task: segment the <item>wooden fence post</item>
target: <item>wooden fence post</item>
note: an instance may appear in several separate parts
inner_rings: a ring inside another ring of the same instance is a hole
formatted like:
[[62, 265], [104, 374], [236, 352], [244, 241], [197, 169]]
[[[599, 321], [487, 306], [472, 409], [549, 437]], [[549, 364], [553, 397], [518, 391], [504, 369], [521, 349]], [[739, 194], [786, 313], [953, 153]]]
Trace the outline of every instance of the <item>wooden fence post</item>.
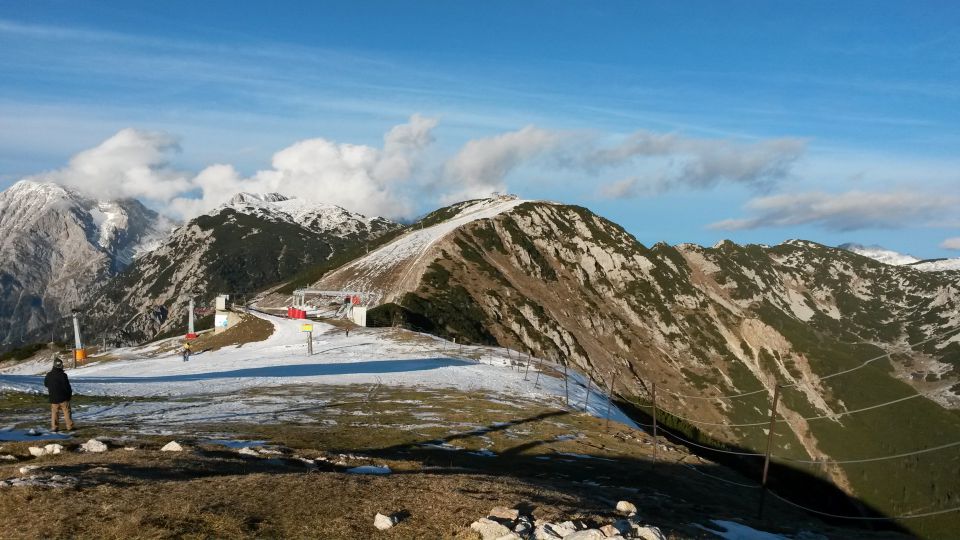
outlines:
[[763, 468], [761, 486], [761, 494], [758, 513], [759, 519], [763, 518], [764, 505], [766, 496], [766, 490], [771, 452], [773, 441], [774, 431], [776, 423], [777, 409], [781, 387], [778, 383], [775, 387], [770, 414], [770, 420], [768, 432], [768, 437]]
[[658, 428], [657, 419], [657, 414], [658, 410], [656, 392], [656, 383], [653, 381], [652, 386], [653, 419], [652, 423], [653, 427], [653, 439], [654, 449], [653, 458], [654, 464], [656, 464], [658, 455], [658, 447], [659, 445], [657, 435]]
[[612, 392], [614, 384], [615, 379], [619, 373], [619, 369], [615, 372], [611, 372], [611, 378], [609, 379], [607, 396], [608, 400], [606, 415], [605, 430], [609, 432], [610, 414], [612, 403]]

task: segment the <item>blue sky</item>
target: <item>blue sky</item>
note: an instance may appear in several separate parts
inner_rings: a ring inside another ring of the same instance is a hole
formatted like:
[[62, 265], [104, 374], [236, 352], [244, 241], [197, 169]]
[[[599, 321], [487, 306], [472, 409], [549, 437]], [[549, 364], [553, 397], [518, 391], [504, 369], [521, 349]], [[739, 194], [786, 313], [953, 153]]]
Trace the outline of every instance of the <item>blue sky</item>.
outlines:
[[[583, 205], [625, 226], [643, 242], [778, 242], [796, 236], [826, 243], [875, 243], [926, 258], [957, 255], [940, 245], [960, 234], [960, 9], [952, 2], [406, 2], [275, 2], [255, 8], [231, 2], [33, 2], [0, 5], [0, 189], [23, 177], [53, 179], [101, 194], [138, 196], [154, 206], [185, 217], [204, 210], [234, 188], [271, 186], [369, 211], [409, 217], [459, 197], [495, 190]], [[139, 184], [138, 166], [149, 171], [150, 190]]]

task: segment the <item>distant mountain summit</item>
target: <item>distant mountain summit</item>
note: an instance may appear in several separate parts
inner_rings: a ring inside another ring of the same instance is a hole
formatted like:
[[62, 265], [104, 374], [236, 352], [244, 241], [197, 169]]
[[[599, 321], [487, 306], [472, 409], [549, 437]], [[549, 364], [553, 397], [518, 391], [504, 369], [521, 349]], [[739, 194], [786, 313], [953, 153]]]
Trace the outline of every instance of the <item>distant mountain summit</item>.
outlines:
[[869, 246], [853, 243], [845, 243], [837, 247], [878, 261], [882, 263], [897, 266], [910, 266], [919, 270], [929, 271], [960, 270], [960, 258], [952, 258], [930, 259], [923, 260], [875, 245]]
[[283, 222], [298, 225], [317, 233], [332, 234], [342, 237], [355, 237], [380, 234], [397, 226], [394, 222], [381, 217], [367, 217], [332, 204], [317, 203], [297, 198], [293, 198], [277, 193], [265, 193], [261, 194], [242, 192], [234, 196], [225, 204], [212, 210], [208, 215], [216, 215], [224, 211], [229, 210], [275, 222]]
[[137, 258], [157, 246], [174, 224], [134, 199], [96, 200], [57, 184], [21, 180], [0, 194], [0, 346], [18, 342], [26, 334], [59, 320], [80, 304], [91, 290], [128, 266]]

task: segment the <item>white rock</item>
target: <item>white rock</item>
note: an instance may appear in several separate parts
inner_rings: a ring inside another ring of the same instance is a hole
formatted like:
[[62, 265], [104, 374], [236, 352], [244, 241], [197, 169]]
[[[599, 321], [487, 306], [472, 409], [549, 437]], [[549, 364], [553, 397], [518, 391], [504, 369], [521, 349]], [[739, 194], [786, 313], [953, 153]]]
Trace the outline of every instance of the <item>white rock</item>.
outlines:
[[658, 527], [648, 526], [644, 526], [642, 527], [636, 527], [633, 534], [637, 538], [645, 540], [667, 540], [667, 538]]
[[84, 452], [97, 453], [105, 452], [108, 448], [106, 444], [102, 442], [95, 439], [90, 439], [80, 447], [80, 450]]
[[247, 447], [244, 447], [238, 450], [239, 455], [240, 454], [253, 456], [257, 456], [259, 455], [257, 451], [251, 448]]
[[482, 540], [497, 540], [502, 537], [511, 534], [511, 531], [503, 525], [495, 521], [485, 518], [481, 518], [471, 524], [470, 528], [481, 535]]
[[522, 537], [518, 535], [518, 534], [514, 532], [510, 532], [510, 533], [504, 536], [498, 538], [495, 540], [522, 540]]
[[626, 501], [619, 501], [616, 506], [616, 510], [620, 513], [626, 515], [635, 515], [637, 512], [637, 508], [633, 503]]
[[44, 455], [44, 449], [40, 447], [29, 447], [29, 452], [32, 456], [37, 457]]
[[374, 526], [379, 530], [384, 530], [388, 529], [392, 527], [397, 523], [396, 519], [390, 516], [384, 515], [380, 513], [377, 513], [374, 520]]
[[48, 444], [44, 446], [44, 455], [55, 454], [60, 454], [63, 450], [63, 446], [59, 444]]
[[604, 534], [608, 538], [620, 535], [620, 531], [612, 524], [608, 524], [601, 527], [600, 529]]
[[164, 446], [159, 450], [166, 452], [178, 452], [183, 451], [183, 447], [175, 441], [171, 441]]
[[564, 540], [606, 540], [606, 535], [598, 529], [586, 529], [584, 530], [578, 531], [568, 535], [564, 536]]
[[25, 475], [34, 470], [36, 470], [40, 468], [39, 466], [32, 465], [29, 465], [19, 468], [19, 473], [23, 475]]
[[0, 460], [9, 461], [16, 461], [17, 459], [15, 456], [11, 455], [2, 455], [1, 457], [0, 455]]
[[551, 540], [557, 538], [564, 538], [578, 531], [576, 527], [572, 522], [568, 521], [560, 524], [550, 523], [545, 523], [537, 527], [534, 533], [534, 538], [537, 540]]
[[518, 509], [511, 509], [503, 507], [495, 507], [489, 511], [488, 517], [511, 521], [514, 521], [518, 519], [520, 514]]
[[123, 450], [128, 451], [134, 451], [137, 449], [134, 447], [124, 447]]
[[562, 538], [559, 534], [555, 533], [552, 527], [552, 524], [547, 523], [545, 524], [538, 525], [534, 531], [534, 540], [554, 540]]

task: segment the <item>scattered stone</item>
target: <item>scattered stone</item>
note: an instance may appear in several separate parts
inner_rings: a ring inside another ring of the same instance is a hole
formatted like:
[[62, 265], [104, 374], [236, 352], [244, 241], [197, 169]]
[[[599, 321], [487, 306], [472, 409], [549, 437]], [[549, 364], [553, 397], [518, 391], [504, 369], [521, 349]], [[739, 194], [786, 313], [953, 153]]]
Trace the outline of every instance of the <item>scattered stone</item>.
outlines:
[[374, 526], [379, 530], [385, 530], [391, 528], [396, 524], [398, 520], [394, 517], [381, 514], [382, 513], [377, 513], [374, 520]]
[[604, 533], [597, 529], [586, 529], [584, 530], [578, 531], [568, 535], [564, 536], [564, 540], [605, 540], [607, 536]]
[[391, 470], [387, 465], [379, 466], [373, 466], [369, 465], [367, 466], [360, 466], [349, 469], [345, 472], [352, 474], [386, 475], [391, 474]]
[[2, 455], [1, 457], [0, 455], [0, 460], [9, 461], [17, 461], [16, 457], [12, 455]]
[[636, 506], [632, 503], [627, 501], [619, 501], [616, 506], [616, 511], [621, 514], [631, 516], [636, 514], [637, 510]]
[[42, 447], [31, 447], [28, 449], [31, 455], [35, 457], [38, 457], [46, 455], [57, 454], [61, 453], [63, 449], [63, 446], [59, 444], [49, 444]]
[[667, 540], [667, 538], [658, 527], [650, 526], [643, 526], [641, 527], [636, 527], [633, 534], [637, 538], [644, 540]]
[[502, 507], [495, 507], [489, 511], [488, 517], [502, 520], [513, 521], [517, 520], [520, 515], [519, 510]]
[[84, 452], [97, 453], [105, 452], [109, 449], [106, 444], [98, 440], [94, 439], [90, 439], [85, 443], [80, 446], [80, 450]]
[[126, 451], [134, 451], [137, 449], [134, 447], [124, 447], [123, 450]]
[[555, 533], [552, 527], [552, 524], [547, 523], [545, 524], [538, 525], [534, 531], [534, 540], [554, 540], [562, 538], [559, 534]]
[[599, 529], [603, 532], [606, 537], [612, 537], [620, 535], [620, 531], [612, 524], [606, 524]]
[[537, 527], [534, 532], [534, 538], [537, 540], [552, 540], [556, 538], [564, 538], [578, 531], [576, 527], [572, 522], [568, 521], [560, 524], [549, 523], [545, 523]]
[[239, 455], [240, 454], [254, 456], [259, 456], [258, 452], [254, 449], [247, 447], [243, 447], [238, 450]]
[[111, 473], [112, 471], [109, 467], [103, 466], [99, 466], [87, 470], [87, 472], [92, 473], [97, 473], [101, 474], [106, 473]]
[[471, 524], [470, 528], [481, 535], [482, 540], [498, 540], [502, 537], [509, 535], [511, 532], [507, 527], [497, 522], [487, 518], [481, 518]]
[[21, 475], [25, 475], [31, 472], [31, 471], [39, 469], [41, 467], [34, 465], [28, 465], [19, 468], [19, 472]]
[[525, 537], [530, 535], [534, 528], [530, 522], [525, 520], [520, 520], [515, 526], [513, 530], [520, 535]]
[[175, 441], [171, 441], [161, 448], [160, 451], [167, 452], [178, 452], [183, 451], [183, 447]]

